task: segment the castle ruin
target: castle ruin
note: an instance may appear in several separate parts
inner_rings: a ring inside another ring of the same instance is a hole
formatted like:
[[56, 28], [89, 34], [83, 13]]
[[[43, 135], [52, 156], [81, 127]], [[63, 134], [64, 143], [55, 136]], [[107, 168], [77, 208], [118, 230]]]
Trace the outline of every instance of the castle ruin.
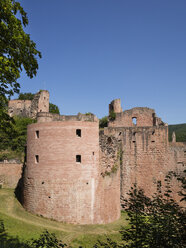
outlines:
[[[139, 107], [123, 111], [121, 107], [120, 99], [116, 99], [110, 103], [109, 108], [110, 115], [115, 112], [114, 118], [110, 118], [108, 125], [103, 130], [99, 130], [99, 122], [96, 116], [92, 114], [79, 114], [76, 116], [68, 116], [48, 113], [48, 111], [37, 111], [37, 122], [28, 126], [27, 139], [27, 162], [24, 172], [23, 205], [30, 212], [59, 221], [78, 224], [99, 224], [112, 222], [120, 217], [120, 205], [135, 182], [139, 188], [143, 188], [147, 195], [151, 195], [156, 191], [157, 181], [164, 181], [166, 174], [170, 171], [182, 172], [186, 164], [186, 143], [182, 142], [176, 142], [176, 138], [174, 134], [173, 142], [168, 142], [168, 125], [161, 120], [156, 114], [154, 110], [146, 107]], [[176, 200], [179, 183], [175, 180], [173, 183], [173, 193]]]
[[14, 100], [10, 100], [8, 103], [8, 113], [11, 117], [14, 116], [18, 116], [27, 117], [35, 119], [37, 115], [38, 112], [49, 112], [49, 92], [46, 90], [40, 90], [39, 92], [35, 94], [33, 100], [17, 100], [19, 99]]

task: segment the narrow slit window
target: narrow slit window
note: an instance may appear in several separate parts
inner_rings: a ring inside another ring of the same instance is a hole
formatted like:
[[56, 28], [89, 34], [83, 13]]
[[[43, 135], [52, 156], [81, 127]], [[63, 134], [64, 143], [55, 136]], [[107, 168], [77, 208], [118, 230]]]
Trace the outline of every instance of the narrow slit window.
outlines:
[[39, 130], [36, 130], [35, 135], [36, 139], [40, 138], [39, 137]]
[[76, 135], [77, 137], [81, 137], [81, 129], [76, 129]]
[[81, 163], [81, 155], [76, 155], [76, 161], [77, 163]]
[[35, 163], [38, 164], [39, 162], [39, 155], [35, 155]]

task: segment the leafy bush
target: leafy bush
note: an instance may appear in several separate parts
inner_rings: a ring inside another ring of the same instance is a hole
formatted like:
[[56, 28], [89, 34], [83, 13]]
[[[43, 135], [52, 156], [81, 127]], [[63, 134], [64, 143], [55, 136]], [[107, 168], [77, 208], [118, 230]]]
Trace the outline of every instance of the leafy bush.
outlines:
[[96, 248], [101, 247], [110, 248], [108, 247], [121, 248], [181, 248], [186, 247], [186, 209], [181, 207], [172, 199], [171, 194], [170, 181], [172, 176], [176, 176], [176, 178], [182, 182], [182, 187], [181, 196], [183, 196], [182, 200], [185, 200], [185, 194], [183, 194], [183, 189], [186, 190], [186, 180], [183, 179], [186, 178], [182, 175], [180, 180], [179, 175], [170, 173], [166, 176], [165, 180], [166, 184], [166, 190], [164, 194], [162, 193], [161, 188], [161, 182], [158, 182], [157, 187], [157, 193], [151, 198], [147, 197], [142, 189], [138, 189], [136, 185], [134, 185], [129, 193], [129, 199], [125, 201], [125, 209], [129, 217], [129, 228], [122, 227], [120, 232], [124, 243], [119, 243], [115, 242], [108, 238], [106, 242], [98, 241], [94, 247]]

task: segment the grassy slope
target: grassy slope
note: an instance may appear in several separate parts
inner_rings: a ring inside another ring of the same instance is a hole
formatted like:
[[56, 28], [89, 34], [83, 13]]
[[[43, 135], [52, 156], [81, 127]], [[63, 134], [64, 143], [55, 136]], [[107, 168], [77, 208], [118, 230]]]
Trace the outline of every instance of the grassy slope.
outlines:
[[27, 212], [23, 208], [14, 196], [13, 190], [7, 189], [0, 189], [0, 219], [4, 220], [4, 224], [10, 236], [18, 236], [20, 240], [27, 240], [32, 238], [36, 238], [40, 235], [42, 231], [46, 229], [51, 232], [54, 232], [60, 239], [73, 247], [79, 247], [80, 245], [84, 247], [93, 247], [97, 240], [98, 239], [104, 240], [106, 236], [112, 237], [115, 240], [120, 240], [119, 232], [121, 225], [127, 225], [126, 216], [123, 212], [122, 217], [117, 221], [113, 223], [105, 225], [72, 225], [68, 224], [60, 223], [37, 216]]
[[181, 124], [171, 125], [167, 126], [169, 127], [169, 141], [173, 140], [172, 139], [172, 132], [175, 131], [177, 140], [177, 142], [186, 142], [186, 122], [185, 124]]

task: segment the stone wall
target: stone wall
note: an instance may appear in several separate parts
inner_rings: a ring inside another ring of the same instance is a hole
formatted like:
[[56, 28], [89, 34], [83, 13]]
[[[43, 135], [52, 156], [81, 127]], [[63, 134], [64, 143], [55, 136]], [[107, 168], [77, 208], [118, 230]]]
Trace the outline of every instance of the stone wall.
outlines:
[[0, 165], [0, 183], [1, 187], [6, 188], [16, 188], [17, 185], [22, 174], [22, 169], [23, 165], [21, 164], [5, 162], [1, 162]]
[[32, 118], [36, 118], [38, 112], [49, 112], [49, 92], [45, 90], [42, 90], [35, 94], [34, 98], [31, 102], [31, 100], [10, 100], [8, 103], [8, 112], [11, 117], [14, 116], [19, 116]]
[[115, 120], [109, 121], [109, 127], [132, 127], [139, 126], [143, 127], [150, 126], [155, 126], [164, 125], [160, 118], [157, 118], [154, 110], [149, 108], [143, 107], [137, 107], [120, 113], [116, 113], [116, 117]]
[[[107, 223], [115, 220], [120, 217], [119, 190], [119, 180], [115, 180], [119, 177], [119, 169], [115, 176], [105, 179], [101, 174], [101, 168], [99, 162], [99, 129], [97, 121], [69, 121], [40, 122], [35, 124], [28, 125], [27, 150], [27, 165], [25, 169], [24, 178], [23, 206], [28, 210], [34, 213], [63, 222], [84, 224]], [[117, 200], [116, 204], [112, 204], [110, 197], [112, 194]], [[115, 212], [109, 212], [114, 209]]]
[[43, 122], [44, 124], [44, 122], [61, 121], [84, 121], [97, 122], [98, 120], [98, 118], [93, 114], [83, 114], [79, 113], [78, 115], [67, 115], [69, 116], [56, 114], [45, 112], [39, 112], [37, 115], [37, 121], [38, 123]]
[[120, 217], [120, 169], [122, 156], [121, 143], [114, 136], [110, 135], [105, 135], [103, 131], [101, 131], [99, 136], [100, 156], [100, 186], [101, 186], [99, 190], [102, 192], [102, 201], [101, 203], [102, 213], [105, 217], [105, 223], [114, 221]]
[[8, 103], [8, 112], [11, 117], [13, 116], [17, 116], [30, 117], [31, 107], [31, 105], [32, 101], [30, 100], [10, 100]]

